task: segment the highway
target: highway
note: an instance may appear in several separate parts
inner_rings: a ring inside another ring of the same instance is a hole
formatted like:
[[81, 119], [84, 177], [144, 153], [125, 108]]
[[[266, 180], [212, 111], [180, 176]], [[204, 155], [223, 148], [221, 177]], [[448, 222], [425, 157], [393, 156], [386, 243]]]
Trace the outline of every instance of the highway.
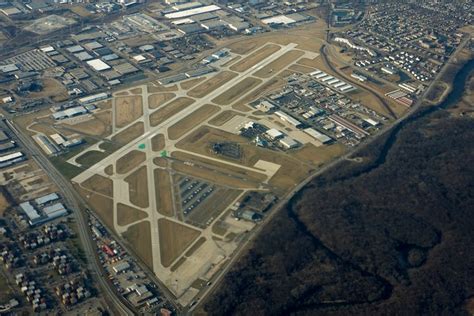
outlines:
[[102, 292], [111, 308], [116, 310], [120, 315], [135, 315], [122, 301], [116, 294], [114, 289], [110, 286], [103, 274], [101, 266], [96, 257], [96, 247], [90, 235], [88, 221], [85, 212], [81, 211], [80, 205], [78, 203], [77, 194], [69, 181], [62, 176], [51, 163], [47, 157], [43, 154], [34, 142], [28, 135], [24, 135], [14, 124], [11, 120], [5, 119], [6, 124], [23, 145], [23, 149], [28, 152], [35, 162], [41, 167], [60, 190], [66, 205], [72, 212], [77, 224], [80, 238], [87, 260], [88, 269], [92, 274], [95, 280], [99, 282]]

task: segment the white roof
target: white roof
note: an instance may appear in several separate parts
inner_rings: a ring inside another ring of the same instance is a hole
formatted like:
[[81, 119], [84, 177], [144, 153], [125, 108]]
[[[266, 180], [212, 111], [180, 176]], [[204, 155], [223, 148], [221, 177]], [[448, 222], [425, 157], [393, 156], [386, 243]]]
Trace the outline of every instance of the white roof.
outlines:
[[79, 102], [84, 104], [86, 103], [90, 103], [99, 100], [104, 99], [108, 97], [108, 94], [104, 92], [102, 93], [101, 93], [89, 96], [79, 99]]
[[319, 132], [312, 128], [307, 128], [303, 130], [305, 131], [304, 132], [321, 142], [323, 144], [328, 142], [331, 141], [331, 138], [326, 135]]
[[268, 18], [262, 20], [262, 23], [267, 24], [291, 24], [296, 22], [295, 20], [284, 15], [280, 15], [276, 16]]
[[56, 203], [56, 204], [43, 208], [44, 213], [49, 217], [53, 214], [59, 211], [65, 211], [65, 208], [63, 204], [61, 203]]
[[266, 134], [273, 138], [277, 138], [283, 136], [283, 133], [278, 130], [274, 128], [268, 130], [267, 129]]
[[2, 156], [0, 156], [0, 163], [4, 162], [21, 157], [23, 157], [23, 153], [21, 152], [17, 152], [9, 154]]
[[95, 59], [93, 60], [87, 61], [87, 64], [95, 70], [97, 71], [101, 71], [106, 70], [111, 68], [110, 66], [101, 60], [99, 59]]
[[282, 139], [280, 139], [280, 143], [286, 147], [289, 148], [296, 147], [298, 144], [295, 140], [287, 136]]
[[146, 59], [147, 58], [142, 55], [137, 55], [133, 57], [134, 60], [138, 62], [146, 60]]
[[59, 197], [56, 193], [52, 193], [44, 196], [40, 197], [36, 199], [35, 198], [35, 203], [39, 205], [42, 205], [55, 200], [59, 199]]
[[31, 202], [25, 202], [20, 204], [20, 207], [23, 211], [28, 217], [31, 222], [33, 222], [41, 217], [38, 213], [36, 209], [29, 203]]
[[63, 144], [66, 140], [64, 137], [59, 134], [55, 133], [57, 134], [54, 134], [50, 135], [50, 138], [53, 139], [54, 142], [59, 145]]
[[172, 24], [176, 25], [189, 24], [194, 23], [194, 20], [187, 18], [183, 18], [185, 19], [181, 19], [173, 21]]
[[52, 46], [48, 45], [48, 46], [41, 47], [40, 50], [45, 53], [51, 52], [55, 50]]
[[216, 11], [222, 9], [218, 6], [216, 5], [210, 5], [202, 7], [196, 8], [195, 8], [187, 10], [179, 11], [171, 13], [165, 14], [165, 17], [169, 19], [185, 18], [191, 16], [203, 13], [211, 12]]

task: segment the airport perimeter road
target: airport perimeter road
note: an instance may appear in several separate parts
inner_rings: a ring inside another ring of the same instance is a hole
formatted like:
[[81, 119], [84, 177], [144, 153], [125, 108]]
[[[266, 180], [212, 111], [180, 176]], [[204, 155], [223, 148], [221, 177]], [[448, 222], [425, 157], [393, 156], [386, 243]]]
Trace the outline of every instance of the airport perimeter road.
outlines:
[[265, 226], [270, 222], [272, 218], [282, 210], [294, 196], [314, 179], [319, 176], [330, 170], [343, 161], [351, 158], [376, 140], [381, 136], [393, 129], [404, 120], [415, 113], [420, 107], [424, 99], [436, 82], [442, 78], [451, 62], [455, 59], [457, 55], [465, 46], [470, 41], [470, 36], [463, 40], [454, 53], [450, 57], [436, 77], [419, 97], [416, 103], [401, 117], [383, 129], [374, 137], [368, 139], [354, 150], [349, 152], [333, 161], [311, 174], [302, 182], [296, 186], [268, 212], [269, 214], [265, 220], [247, 235], [247, 241], [240, 246], [235, 252], [227, 265], [212, 279], [213, 283], [205, 290], [199, 293], [200, 301], [195, 305], [183, 310], [184, 313], [189, 314], [198, 307], [202, 305], [211, 294], [216, 290], [226, 274], [234, 265], [241, 255], [245, 254], [246, 250], [250, 244], [259, 234]]
[[15, 127], [13, 121], [7, 120], [5, 122], [11, 131], [20, 141], [23, 145], [24, 151], [27, 151], [34, 160], [49, 176], [53, 182], [57, 185], [62, 194], [67, 206], [71, 209], [77, 224], [80, 238], [86, 255], [88, 268], [94, 277], [99, 283], [107, 301], [115, 311], [121, 315], [135, 315], [121, 300], [110, 286], [102, 272], [102, 268], [97, 260], [96, 253], [96, 248], [91, 237], [89, 232], [88, 221], [85, 215], [81, 210], [75, 195], [76, 194], [70, 182], [62, 176], [51, 163], [48, 158], [44, 155], [29, 136], [23, 134], [19, 129]]

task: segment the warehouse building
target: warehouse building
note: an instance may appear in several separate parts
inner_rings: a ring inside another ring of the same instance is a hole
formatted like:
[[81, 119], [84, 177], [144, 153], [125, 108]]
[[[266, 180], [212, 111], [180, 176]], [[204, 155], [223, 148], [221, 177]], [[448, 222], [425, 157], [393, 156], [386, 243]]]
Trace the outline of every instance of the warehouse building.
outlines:
[[55, 201], [59, 199], [59, 197], [56, 193], [52, 193], [43, 196], [36, 199], [35, 198], [35, 202], [38, 206], [42, 206], [50, 202], [51, 202]]
[[312, 128], [308, 128], [304, 129], [305, 134], [306, 133], [317, 140], [323, 144], [326, 144], [332, 141], [332, 139], [328, 136], [319, 132]]
[[33, 138], [38, 144], [43, 151], [48, 155], [53, 155], [59, 152], [60, 150], [57, 146], [52, 143], [45, 135], [37, 135], [33, 136]]
[[9, 154], [2, 156], [0, 156], [0, 168], [3, 168], [14, 164], [22, 161], [26, 159], [26, 158], [22, 152], [16, 152], [14, 153]]
[[169, 19], [175, 19], [184, 18], [204, 13], [207, 13], [217, 11], [221, 9], [219, 6], [215, 5], [209, 5], [207, 6], [206, 6], [195, 8], [184, 10], [182, 10], [170, 13], [165, 14], [165, 17]]
[[274, 112], [282, 121], [287, 122], [296, 127], [300, 127], [302, 124], [301, 122], [288, 115], [287, 114], [280, 111], [275, 111], [277, 112]]
[[130, 265], [127, 261], [123, 261], [113, 266], [113, 269], [116, 274], [119, 274], [126, 271], [130, 269]]
[[299, 143], [297, 142], [293, 139], [287, 136], [279, 140], [280, 145], [284, 148], [286, 149], [290, 149], [298, 147]]
[[78, 107], [69, 108], [65, 110], [56, 112], [52, 114], [52, 117], [56, 120], [60, 120], [68, 118], [70, 118], [82, 115], [88, 113], [87, 109], [83, 106], [76, 106]]
[[108, 98], [110, 96], [106, 93], [101, 93], [97, 94], [89, 96], [79, 99], [79, 103], [83, 104], [84, 105], [92, 103], [103, 100]]

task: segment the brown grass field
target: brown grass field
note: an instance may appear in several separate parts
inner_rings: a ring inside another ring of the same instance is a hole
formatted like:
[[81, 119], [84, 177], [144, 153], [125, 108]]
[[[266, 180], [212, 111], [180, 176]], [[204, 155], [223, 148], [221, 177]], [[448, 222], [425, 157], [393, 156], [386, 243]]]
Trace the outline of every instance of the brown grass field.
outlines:
[[301, 160], [319, 167], [335, 158], [340, 156], [346, 152], [347, 148], [343, 144], [338, 143], [330, 145], [325, 145], [318, 147], [311, 144], [305, 144], [304, 147], [294, 152], [294, 157], [295, 157]]
[[144, 123], [142, 122], [138, 122], [120, 132], [112, 137], [112, 141], [124, 145], [134, 140], [140, 136], [144, 133]]
[[117, 159], [116, 164], [116, 169], [117, 173], [122, 174], [128, 173], [129, 172], [134, 169], [146, 160], [146, 154], [143, 152], [136, 150], [134, 150]]
[[105, 173], [110, 176], [114, 174], [114, 169], [113, 165], [108, 165], [110, 166], [107, 166], [104, 170]]
[[147, 177], [147, 166], [142, 166], [124, 179], [128, 184], [129, 186], [130, 202], [139, 207], [145, 208], [149, 206], [148, 186]]
[[10, 207], [10, 203], [7, 200], [5, 196], [1, 191], [0, 194], [0, 217], [3, 217], [6, 210]]
[[199, 231], [167, 219], [158, 219], [158, 225], [160, 248], [161, 262], [164, 267], [169, 267], [192, 243], [199, 235]]
[[177, 270], [186, 260], [186, 256], [185, 258], [184, 256], [180, 258], [170, 269], [171, 272], [173, 272]]
[[281, 49], [279, 46], [273, 44], [269, 44], [265, 46], [254, 52], [247, 57], [241, 60], [229, 68], [234, 71], [241, 72], [245, 71], [249, 69], [257, 64], [261, 61], [267, 58]]
[[200, 248], [201, 245], [205, 243], [206, 239], [206, 238], [202, 236], [194, 243], [192, 247], [188, 249], [188, 250], [185, 254], [186, 257], [189, 257], [193, 255], [196, 250]]
[[141, 96], [130, 96], [126, 97], [117, 97], [115, 100], [115, 126], [120, 128], [125, 126], [131, 123], [143, 115], [143, 104]]
[[302, 51], [293, 50], [286, 53], [270, 63], [261, 69], [254, 73], [255, 76], [261, 78], [268, 78], [272, 76], [276, 73], [282, 70], [292, 63], [296, 62], [298, 58], [304, 55], [304, 52]]
[[140, 259], [151, 269], [153, 269], [153, 251], [151, 241], [151, 226], [148, 221], [144, 221], [136, 224], [129, 227], [127, 231], [122, 234], [122, 236], [131, 246], [131, 247]]
[[159, 157], [155, 157], [153, 160], [153, 162], [156, 166], [165, 168], [166, 166], [167, 168], [168, 160], [165, 158]]
[[234, 104], [231, 106], [234, 108], [241, 111], [248, 111], [252, 109], [245, 105], [258, 99], [260, 97], [272, 91], [274, 91], [278, 88], [283, 87], [286, 82], [280, 78], [276, 77], [269, 80], [257, 88]]
[[76, 158], [76, 162], [80, 164], [84, 167], [89, 167], [95, 164], [105, 158], [109, 155], [107, 152], [104, 152], [95, 150], [91, 150], [89, 151], [88, 151]]
[[149, 96], [148, 99], [149, 100], [148, 107], [151, 109], [155, 109], [161, 106], [167, 102], [173, 99], [176, 95], [173, 93], [161, 93], [159, 94], [154, 94]]
[[223, 85], [227, 82], [236, 77], [238, 74], [233, 72], [227, 71], [222, 71], [197, 86], [188, 92], [188, 96], [197, 98], [201, 98], [205, 96]]
[[111, 134], [112, 129], [111, 125], [112, 121], [112, 115], [111, 111], [100, 111], [102, 112], [93, 114], [91, 119], [74, 124], [69, 124], [65, 123], [63, 124], [68, 130], [72, 130], [81, 134], [95, 136], [106, 137]]
[[182, 97], [174, 100], [169, 103], [165, 106], [160, 108], [154, 112], [149, 116], [151, 126], [156, 126], [170, 118], [181, 111], [185, 109], [193, 103], [194, 103], [194, 100], [186, 97]]
[[114, 229], [113, 200], [97, 193], [86, 190], [75, 184], [76, 191], [82, 196], [87, 203], [95, 212], [104, 224], [110, 229]]
[[198, 77], [200, 78], [196, 78], [188, 80], [185, 81], [180, 84], [181, 88], [181, 89], [188, 90], [193, 87], [197, 85], [199, 83], [205, 80], [207, 78], [203, 77]]
[[95, 174], [88, 179], [81, 183], [81, 186], [86, 189], [90, 190], [90, 191], [99, 193], [105, 195], [109, 197], [113, 197], [113, 181], [110, 179], [100, 175], [96, 174]]
[[[258, 187], [260, 183], [266, 180], [266, 175], [218, 162], [214, 161], [179, 151], [172, 152], [172, 156], [182, 162], [177, 161], [173, 162], [173, 168], [178, 172], [187, 173], [214, 183], [239, 188], [253, 188]], [[184, 161], [192, 161], [194, 166], [182, 163]]]
[[212, 100], [215, 103], [221, 105], [228, 105], [235, 101], [244, 94], [248, 92], [254, 88], [262, 82], [262, 80], [252, 77], [247, 77], [229, 89]]
[[173, 203], [173, 199], [172, 195], [171, 186], [172, 185], [169, 173], [167, 171], [160, 169], [154, 169], [154, 179], [156, 191], [155, 190], [156, 197], [157, 211], [161, 214], [165, 216], [174, 216]]
[[288, 69], [292, 71], [298, 72], [304, 74], [306, 74], [314, 71], [314, 68], [311, 68], [297, 64], [292, 64]]
[[234, 117], [240, 115], [239, 113], [231, 110], [225, 110], [215, 117], [210, 120], [209, 123], [210, 124], [216, 126], [221, 126], [223, 125]]
[[69, 96], [65, 87], [61, 82], [53, 78], [45, 78], [41, 80], [43, 88], [40, 92], [33, 92], [28, 95], [29, 98], [43, 98], [50, 97], [53, 101], [57, 102], [61, 102], [67, 100]]
[[148, 92], [149, 93], [154, 93], [169, 92], [173, 92], [178, 91], [178, 87], [179, 86], [175, 85], [168, 87], [163, 86], [156, 82], [156, 85], [150, 84], [147, 86]]
[[129, 89], [130, 93], [138, 95], [141, 95], [142, 93], [142, 88], [138, 87], [136, 88], [134, 88], [130, 90]]
[[160, 151], [164, 149], [165, 145], [165, 138], [163, 134], [158, 134], [154, 136], [153, 137], [151, 140], [152, 146], [152, 150], [155, 151]]
[[197, 126], [214, 114], [218, 112], [220, 108], [218, 106], [207, 104], [201, 107], [190, 114], [175, 124], [168, 128], [168, 133], [169, 139], [174, 140], [178, 139], [188, 132], [188, 131]]
[[122, 226], [128, 225], [135, 222], [143, 219], [148, 217], [148, 214], [145, 212], [127, 205], [118, 202], [117, 207], [117, 223]]

